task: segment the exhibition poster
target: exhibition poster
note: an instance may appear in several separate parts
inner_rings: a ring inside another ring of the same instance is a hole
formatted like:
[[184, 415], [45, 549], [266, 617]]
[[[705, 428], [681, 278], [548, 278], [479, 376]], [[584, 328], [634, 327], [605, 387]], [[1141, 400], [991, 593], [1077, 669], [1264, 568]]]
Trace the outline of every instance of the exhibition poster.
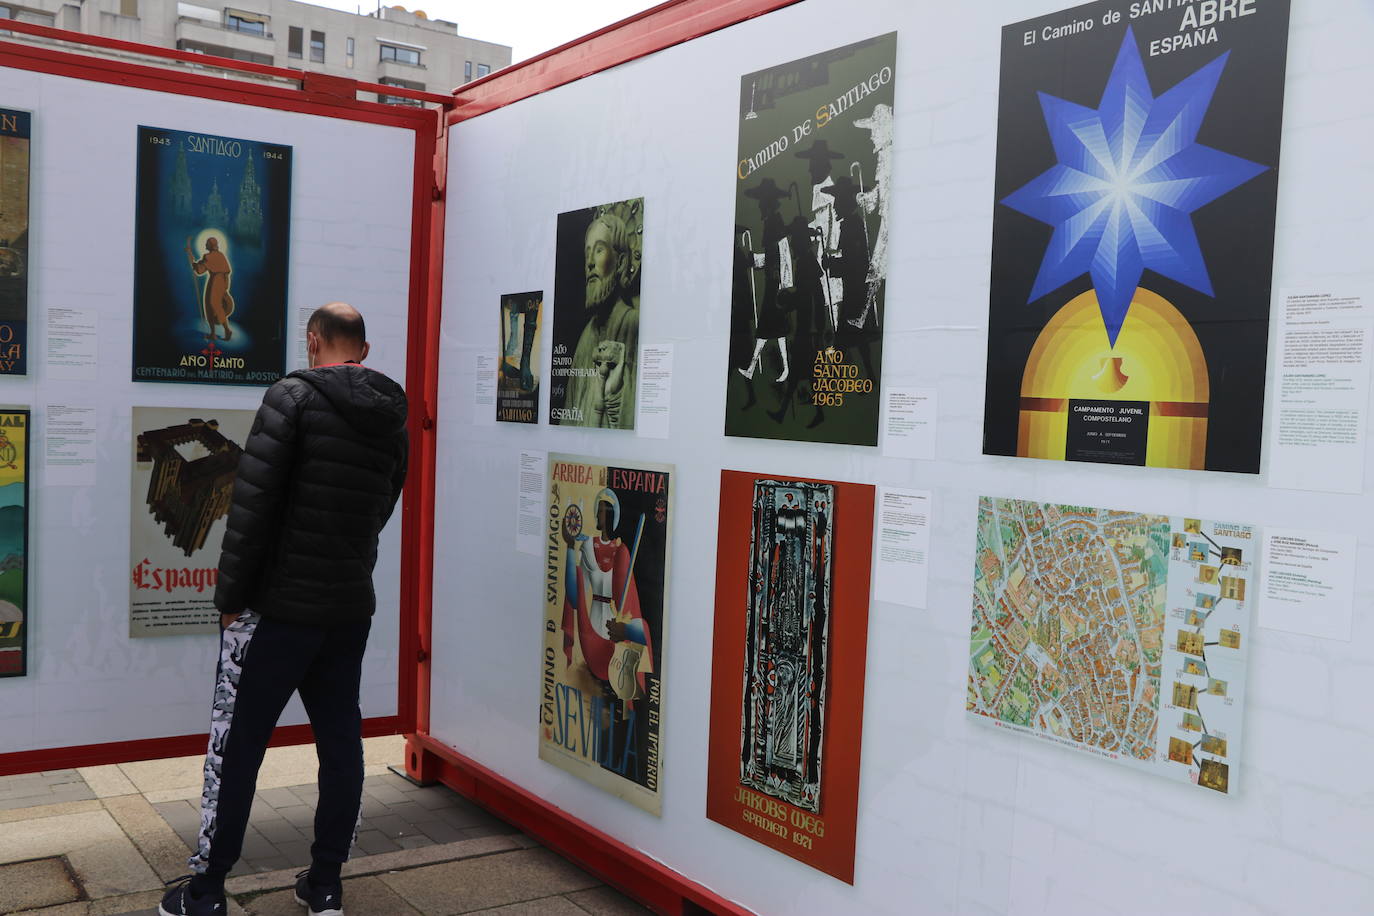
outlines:
[[748, 74], [741, 80], [733, 242], [733, 272], [725, 431], [727, 435], [873, 446], [877, 444], [893, 160], [893, 121], [896, 32]]
[[255, 410], [134, 407], [132, 413], [133, 460], [130, 529], [130, 637], [217, 633], [219, 615], [213, 604], [221, 548], [239, 458], [254, 420]]
[[1002, 43], [983, 450], [986, 454], [1129, 465], [1258, 473], [1260, 468], [1289, 0], [1249, 0], [1232, 4], [1104, 0], [1005, 27]]
[[645, 200], [637, 198], [560, 214], [557, 223], [549, 417], [552, 425], [592, 427], [628, 430], [635, 429], [638, 380], [641, 265]]
[[1260, 547], [1255, 528], [1245, 525], [1125, 511], [982, 497], [979, 504], [966, 710], [976, 719], [1222, 793], [1234, 792], [1240, 748], [1254, 591], [1253, 580]]
[[26, 675], [30, 613], [27, 584], [29, 496], [29, 431], [30, 411], [21, 409], [2, 409], [0, 413], [0, 677], [21, 676]]
[[540, 757], [653, 814], [661, 812], [662, 649], [666, 623], [673, 466], [623, 462], [612, 466], [596, 459], [548, 455], [548, 499], [545, 524], [544, 623], [540, 699]]
[[31, 113], [24, 111], [0, 108], [0, 375], [25, 375], [27, 365], [27, 351], [29, 228], [29, 191], [31, 127]]
[[721, 476], [706, 815], [712, 820], [839, 879], [853, 884], [875, 489], [867, 485], [726, 471]]
[[538, 424], [540, 368], [539, 364], [543, 291], [523, 293], [503, 295], [500, 300], [500, 335], [501, 357], [497, 374], [496, 419], [500, 421]]
[[284, 374], [292, 147], [191, 132], [139, 126], [138, 130], [132, 380], [269, 386]]

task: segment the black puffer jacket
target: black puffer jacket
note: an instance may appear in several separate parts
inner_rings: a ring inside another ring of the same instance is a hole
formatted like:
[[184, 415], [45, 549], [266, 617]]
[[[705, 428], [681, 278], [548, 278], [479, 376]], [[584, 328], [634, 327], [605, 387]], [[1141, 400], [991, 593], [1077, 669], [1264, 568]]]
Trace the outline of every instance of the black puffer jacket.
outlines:
[[372, 575], [377, 557], [378, 537], [394, 508], [406, 474], [408, 442], [405, 426], [407, 404], [404, 390], [387, 376], [357, 364], [341, 364], [294, 372], [268, 388], [239, 463], [219, 566], [215, 603], [221, 613], [235, 613], [248, 608], [265, 616], [301, 624], [324, 626], [364, 620], [376, 611]]

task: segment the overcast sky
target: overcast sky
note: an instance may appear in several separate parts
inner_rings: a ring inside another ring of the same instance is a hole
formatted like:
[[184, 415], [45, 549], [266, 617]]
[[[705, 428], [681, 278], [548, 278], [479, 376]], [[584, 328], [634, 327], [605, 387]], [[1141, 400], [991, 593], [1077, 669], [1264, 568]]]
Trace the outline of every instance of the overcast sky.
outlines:
[[[513, 46], [513, 63], [574, 39], [657, 4], [662, 0], [390, 0], [382, 6], [401, 5], [410, 11], [422, 10], [431, 18], [456, 22], [463, 36]], [[332, 8], [356, 12], [360, 9], [357, 0], [307, 0]], [[377, 3], [362, 3], [362, 13], [375, 11]]]

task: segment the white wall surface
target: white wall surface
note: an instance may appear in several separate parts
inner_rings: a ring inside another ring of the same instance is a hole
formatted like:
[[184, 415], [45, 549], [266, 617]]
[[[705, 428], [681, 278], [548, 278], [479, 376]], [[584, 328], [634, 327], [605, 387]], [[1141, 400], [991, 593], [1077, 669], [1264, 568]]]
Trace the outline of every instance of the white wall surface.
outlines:
[[[741, 904], [766, 914], [893, 913], [1064, 914], [1374, 912], [1374, 901], [1374, 498], [1267, 489], [1265, 477], [994, 458], [980, 455], [1000, 26], [1067, 7], [1062, 0], [811, 0], [471, 120], [453, 130], [441, 373], [432, 728], [433, 735], [582, 819]], [[1353, 640], [1347, 644], [1262, 629], [1253, 637], [1241, 792], [1234, 798], [1201, 791], [970, 722], [964, 712], [976, 504], [979, 493], [1358, 534], [1362, 540]], [[851, 888], [704, 819], [718, 477], [721, 467], [933, 489], [936, 497], [929, 610], [876, 603], [871, 612], [856, 882]], [[939, 460], [922, 462], [882, 458], [876, 449], [723, 438], [722, 432], [729, 318], [738, 85], [741, 74], [898, 29], [895, 162], [884, 384], [939, 387]], [[514, 552], [518, 451], [528, 449], [677, 463], [670, 613], [665, 650], [663, 818], [653, 818], [537, 758], [541, 558]], [[472, 408], [475, 354], [496, 351], [499, 294], [553, 286], [556, 213], [638, 195], [646, 197], [641, 342], [676, 344], [671, 440], [659, 441], [605, 431], [495, 424]], [[1374, 94], [1374, 4], [1367, 0], [1294, 0], [1274, 287], [1370, 288], [1374, 278]]]
[[[0, 404], [33, 407], [30, 537], [29, 676], [0, 680], [0, 753], [206, 732], [218, 643], [215, 635], [128, 638], [131, 406], [257, 408], [265, 388], [131, 382], [136, 126], [149, 125], [293, 145], [287, 368], [296, 369], [296, 309], [342, 298], [356, 304], [366, 317], [373, 346], [369, 364], [404, 381], [414, 140], [412, 131], [245, 106], [9, 69], [0, 60], [0, 107], [32, 110], [29, 376], [0, 378]], [[396, 713], [400, 560], [400, 512], [384, 532], [376, 579], [379, 604], [364, 670], [363, 714], [372, 718]], [[94, 406], [100, 423], [96, 486], [47, 486], [43, 457], [44, 408], [49, 403]], [[97, 382], [50, 379], [44, 359], [48, 307], [88, 309], [99, 313], [99, 362]], [[292, 700], [282, 724], [307, 721], [298, 700]]]

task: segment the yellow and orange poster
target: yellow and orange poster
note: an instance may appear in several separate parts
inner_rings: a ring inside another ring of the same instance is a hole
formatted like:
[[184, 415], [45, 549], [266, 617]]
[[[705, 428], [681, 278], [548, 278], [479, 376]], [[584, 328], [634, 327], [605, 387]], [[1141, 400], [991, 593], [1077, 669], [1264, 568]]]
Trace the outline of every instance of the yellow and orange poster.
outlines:
[[0, 409], [0, 677], [21, 676], [26, 674], [29, 624], [29, 605], [27, 585], [28, 545], [29, 411], [24, 409]]

